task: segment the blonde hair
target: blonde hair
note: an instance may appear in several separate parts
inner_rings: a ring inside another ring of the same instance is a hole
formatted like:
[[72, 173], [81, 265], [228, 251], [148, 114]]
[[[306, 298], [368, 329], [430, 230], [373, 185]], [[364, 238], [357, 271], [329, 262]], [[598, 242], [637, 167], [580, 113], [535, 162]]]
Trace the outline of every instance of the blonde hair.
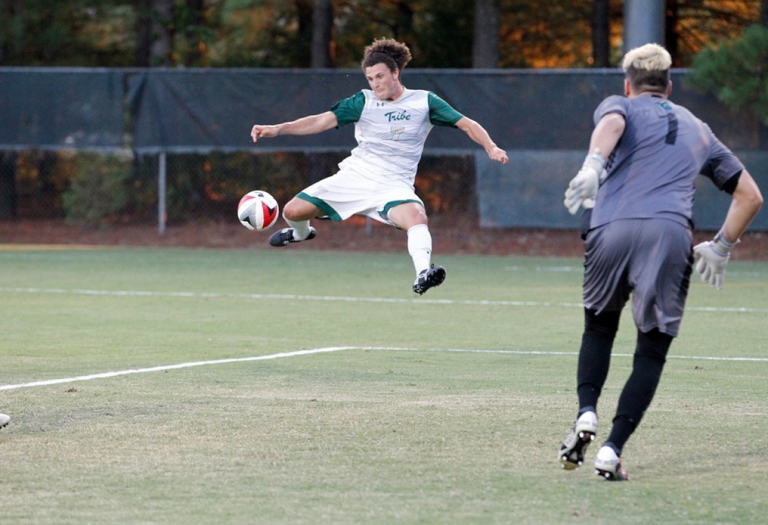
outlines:
[[668, 50], [657, 44], [647, 44], [631, 50], [624, 57], [622, 67], [634, 92], [649, 92], [665, 94], [670, 81], [670, 69], [672, 65], [672, 60]]
[[630, 50], [624, 57], [622, 67], [625, 72], [631, 67], [639, 70], [654, 71], [661, 71], [668, 70], [672, 64], [672, 60], [668, 51], [660, 45], [651, 43]]

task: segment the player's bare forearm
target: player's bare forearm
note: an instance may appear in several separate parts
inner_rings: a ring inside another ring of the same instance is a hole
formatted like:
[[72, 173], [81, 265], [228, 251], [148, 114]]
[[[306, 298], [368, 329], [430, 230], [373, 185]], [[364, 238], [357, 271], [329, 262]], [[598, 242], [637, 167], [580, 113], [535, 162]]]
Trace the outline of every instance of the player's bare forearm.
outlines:
[[337, 126], [338, 122], [336, 116], [333, 112], [329, 111], [320, 114], [307, 116], [293, 121], [272, 125], [262, 125], [258, 124], [254, 125], [251, 132], [251, 137], [255, 143], [262, 138], [269, 138], [276, 137], [280, 135], [306, 135], [319, 133]]
[[506, 152], [497, 146], [488, 133], [482, 126], [475, 121], [467, 117], [463, 117], [456, 124], [457, 127], [467, 133], [472, 140], [483, 147], [490, 158], [503, 164], [508, 163], [508, 158]]
[[763, 199], [759, 189], [753, 179], [747, 171], [743, 169], [732, 197], [732, 201], [724, 223], [720, 231], [712, 240], [700, 243], [693, 247], [693, 252], [696, 272], [700, 274], [703, 281], [713, 286], [719, 290], [723, 287], [725, 271], [731, 252], [737, 242], [762, 207]]
[[728, 242], [736, 242], [741, 237], [760, 210], [763, 203], [763, 198], [757, 185], [749, 173], [745, 170], [743, 170], [736, 188], [733, 193], [731, 205], [722, 228], [722, 232]]
[[590, 141], [589, 152], [592, 153], [597, 147], [600, 151], [600, 155], [606, 159], [613, 151], [624, 132], [626, 123], [624, 117], [617, 113], [609, 113], [600, 120], [593, 131]]

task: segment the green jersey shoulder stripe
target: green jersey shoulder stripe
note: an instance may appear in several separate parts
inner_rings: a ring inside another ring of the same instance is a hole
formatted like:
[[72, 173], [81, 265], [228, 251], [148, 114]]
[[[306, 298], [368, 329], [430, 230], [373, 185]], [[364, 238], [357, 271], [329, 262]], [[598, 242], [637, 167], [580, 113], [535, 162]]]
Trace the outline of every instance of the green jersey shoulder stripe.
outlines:
[[330, 109], [336, 115], [338, 123], [336, 127], [341, 127], [348, 124], [356, 122], [360, 119], [366, 101], [364, 93], [361, 91], [349, 97], [338, 102]]
[[[428, 92], [428, 103], [430, 123], [437, 126], [452, 127], [456, 127], [456, 124], [463, 116], [440, 97], [432, 92]], [[337, 116], [338, 127], [359, 121], [365, 105], [365, 94], [361, 91], [351, 96], [338, 102], [330, 109]]]
[[437, 126], [452, 127], [456, 127], [456, 123], [463, 118], [463, 115], [457, 111], [436, 94], [429, 92], [428, 95], [428, 102], [430, 123]]

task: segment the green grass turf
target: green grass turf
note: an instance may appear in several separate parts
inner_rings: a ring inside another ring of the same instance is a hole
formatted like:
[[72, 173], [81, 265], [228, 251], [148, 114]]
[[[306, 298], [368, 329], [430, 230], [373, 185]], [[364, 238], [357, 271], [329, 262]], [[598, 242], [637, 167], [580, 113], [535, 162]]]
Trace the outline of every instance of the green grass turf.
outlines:
[[[460, 256], [438, 258], [449, 269], [446, 284], [418, 298], [410, 290], [414, 272], [406, 254], [325, 253], [296, 250], [9, 250], [0, 248], [0, 410], [14, 419], [0, 434], [0, 522], [12, 524], [153, 523], [459, 524], [658, 523], [679, 524], [764, 523], [768, 510], [768, 396], [766, 338], [768, 327], [768, 264], [730, 263], [723, 292], [694, 281], [680, 337], [675, 341], [654, 403], [625, 449], [624, 460], [633, 481], [609, 484], [592, 475], [593, 446], [579, 472], [561, 472], [555, 454], [574, 417], [576, 356], [582, 328], [580, 260]], [[600, 404], [601, 437], [605, 437], [620, 389], [630, 371], [635, 329], [627, 310], [616, 343], [612, 369]], [[345, 348], [332, 352], [223, 363], [45, 385], [16, 387], [33, 382], [204, 361], [253, 358], [330, 347]]]

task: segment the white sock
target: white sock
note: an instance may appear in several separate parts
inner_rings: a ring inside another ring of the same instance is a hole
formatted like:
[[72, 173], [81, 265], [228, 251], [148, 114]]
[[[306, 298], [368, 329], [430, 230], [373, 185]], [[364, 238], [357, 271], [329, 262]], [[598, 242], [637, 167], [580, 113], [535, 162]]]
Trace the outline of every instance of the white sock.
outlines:
[[309, 220], [301, 221], [291, 221], [283, 217], [288, 225], [293, 229], [293, 234], [294, 240], [301, 241], [306, 239], [309, 235], [310, 231], [309, 226], [310, 222]]
[[421, 271], [429, 269], [431, 261], [432, 245], [432, 237], [426, 224], [420, 224], [407, 229], [408, 241], [408, 251], [413, 261], [417, 277]]

